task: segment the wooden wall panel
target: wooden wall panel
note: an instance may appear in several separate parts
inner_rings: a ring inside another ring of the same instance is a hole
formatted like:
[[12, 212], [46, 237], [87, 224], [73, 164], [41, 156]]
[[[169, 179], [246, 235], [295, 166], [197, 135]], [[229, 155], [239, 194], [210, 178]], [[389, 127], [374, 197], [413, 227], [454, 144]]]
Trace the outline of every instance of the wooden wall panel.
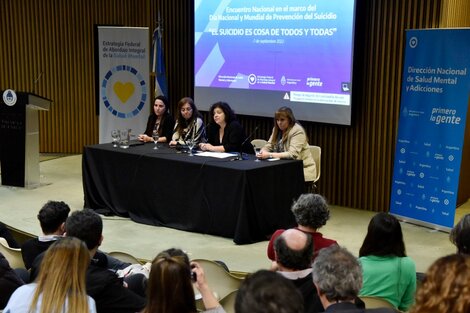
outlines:
[[[0, 89], [8, 87], [20, 90], [34, 90], [39, 94], [55, 100], [50, 112], [41, 114], [41, 152], [81, 153], [82, 145], [96, 143], [98, 139], [98, 120], [95, 114], [94, 58], [93, 28], [95, 24], [112, 24], [155, 27], [159, 12], [163, 28], [164, 48], [169, 86], [169, 95], [173, 108], [180, 97], [193, 95], [194, 72], [193, 47], [193, 1], [183, 0], [18, 0], [1, 0], [0, 5]], [[350, 127], [307, 122], [301, 122], [307, 131], [311, 144], [322, 146], [322, 174], [318, 190], [333, 204], [376, 211], [387, 211], [389, 204], [395, 143], [398, 123], [405, 29], [462, 26], [469, 26], [469, 0], [357, 0], [356, 45], [354, 60], [354, 85], [352, 123]], [[257, 126], [260, 126], [254, 137], [268, 138], [273, 125], [273, 118], [239, 117], [249, 134]], [[37, 84], [32, 84], [40, 72], [44, 72]]]

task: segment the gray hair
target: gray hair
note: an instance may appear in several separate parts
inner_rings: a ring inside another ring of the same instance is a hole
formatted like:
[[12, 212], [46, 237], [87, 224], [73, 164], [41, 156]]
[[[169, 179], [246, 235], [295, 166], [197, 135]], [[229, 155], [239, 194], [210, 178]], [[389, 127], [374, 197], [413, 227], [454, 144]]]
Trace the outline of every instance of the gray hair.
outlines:
[[297, 224], [315, 229], [317, 229], [326, 224], [326, 223], [330, 216], [330, 212], [326, 201], [321, 195], [317, 194], [302, 194], [293, 204], [291, 208], [296, 220]]
[[335, 245], [321, 249], [312, 267], [313, 269], [312, 275], [313, 281], [316, 285], [320, 293], [325, 295], [330, 302], [345, 300], [354, 300], [357, 296], [362, 286], [362, 270], [357, 258], [344, 248]]

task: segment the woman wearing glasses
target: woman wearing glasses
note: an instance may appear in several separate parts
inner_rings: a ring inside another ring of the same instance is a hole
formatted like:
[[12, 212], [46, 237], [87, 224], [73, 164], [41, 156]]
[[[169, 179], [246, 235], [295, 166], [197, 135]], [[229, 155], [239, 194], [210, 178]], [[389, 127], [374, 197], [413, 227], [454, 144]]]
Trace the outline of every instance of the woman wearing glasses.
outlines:
[[170, 145], [173, 146], [177, 145], [178, 143], [183, 145], [187, 143], [187, 141], [192, 140], [194, 141], [195, 145], [206, 141], [205, 127], [202, 119], [195, 105], [193, 100], [189, 97], [184, 97], [178, 102], [177, 109], [177, 118], [175, 127], [174, 131]]

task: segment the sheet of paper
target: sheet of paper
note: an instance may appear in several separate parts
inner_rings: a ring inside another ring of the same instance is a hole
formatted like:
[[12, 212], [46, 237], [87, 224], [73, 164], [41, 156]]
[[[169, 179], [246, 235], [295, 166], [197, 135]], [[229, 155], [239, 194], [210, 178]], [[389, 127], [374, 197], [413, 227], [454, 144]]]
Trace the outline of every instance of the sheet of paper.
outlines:
[[201, 152], [194, 155], [199, 156], [201, 156], [217, 158], [222, 158], [235, 157], [238, 155], [235, 153], [215, 152], [212, 152], [206, 151], [205, 152]]

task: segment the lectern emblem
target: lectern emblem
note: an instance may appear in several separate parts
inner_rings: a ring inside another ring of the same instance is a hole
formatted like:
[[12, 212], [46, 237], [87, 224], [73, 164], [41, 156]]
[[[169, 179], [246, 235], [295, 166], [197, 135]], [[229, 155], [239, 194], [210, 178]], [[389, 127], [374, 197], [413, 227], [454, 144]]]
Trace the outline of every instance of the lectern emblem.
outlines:
[[11, 89], [8, 89], [4, 91], [3, 96], [3, 101], [6, 105], [11, 106], [15, 105], [17, 101], [17, 96], [15, 91]]

